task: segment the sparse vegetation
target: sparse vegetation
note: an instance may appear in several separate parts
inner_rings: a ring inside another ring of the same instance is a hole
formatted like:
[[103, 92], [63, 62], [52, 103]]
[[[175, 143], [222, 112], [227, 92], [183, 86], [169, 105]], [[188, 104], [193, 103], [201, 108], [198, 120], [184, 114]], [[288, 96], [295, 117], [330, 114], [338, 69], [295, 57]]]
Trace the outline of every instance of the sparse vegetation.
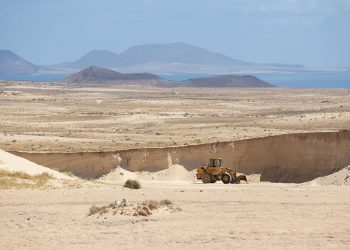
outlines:
[[165, 199], [160, 201], [160, 205], [165, 206], [170, 206], [174, 204], [168, 199]]
[[166, 199], [159, 201], [153, 200], [149, 200], [142, 202], [142, 205], [145, 206], [149, 207], [152, 211], [153, 210], [157, 209], [161, 207], [168, 206], [168, 207], [173, 205], [173, 204], [170, 200]]
[[89, 216], [99, 213], [98, 214], [102, 215], [100, 214], [104, 214], [108, 212], [108, 207], [106, 206], [99, 207], [95, 206], [91, 206], [88, 215]]
[[132, 189], [139, 189], [141, 188], [141, 184], [136, 180], [133, 180], [129, 179], [125, 182], [124, 187]]
[[35, 188], [40, 188], [44, 187], [47, 183], [49, 179], [53, 179], [53, 177], [47, 173], [44, 173], [36, 175], [30, 175], [26, 173], [22, 172], [17, 172], [5, 170], [0, 170], [0, 189], [9, 189], [14, 188], [18, 189]]
[[63, 172], [64, 174], [70, 177], [76, 177], [76, 176], [73, 172], [69, 171], [67, 172]]

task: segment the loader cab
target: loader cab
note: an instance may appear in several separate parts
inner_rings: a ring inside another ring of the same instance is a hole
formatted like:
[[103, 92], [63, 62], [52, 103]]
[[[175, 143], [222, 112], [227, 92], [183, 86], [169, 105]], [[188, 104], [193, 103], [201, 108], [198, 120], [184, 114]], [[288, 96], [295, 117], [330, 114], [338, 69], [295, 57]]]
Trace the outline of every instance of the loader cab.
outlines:
[[209, 162], [207, 167], [218, 167], [218, 168], [222, 166], [222, 159], [220, 158], [216, 158], [218, 159], [209, 159]]

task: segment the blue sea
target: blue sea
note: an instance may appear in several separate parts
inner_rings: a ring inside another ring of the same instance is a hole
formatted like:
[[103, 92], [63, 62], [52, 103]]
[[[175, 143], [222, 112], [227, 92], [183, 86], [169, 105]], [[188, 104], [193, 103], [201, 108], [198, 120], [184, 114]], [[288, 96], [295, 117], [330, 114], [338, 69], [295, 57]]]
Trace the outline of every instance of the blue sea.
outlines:
[[[350, 88], [350, 72], [300, 72], [296, 73], [250, 73], [250, 74], [275, 85], [279, 87], [296, 88]], [[60, 81], [68, 75], [58, 74], [46, 74], [20, 75], [22, 74], [14, 75], [0, 75], [0, 79], [5, 80], [12, 80], [35, 81], [49, 82], [54, 81]], [[162, 73], [160, 76], [166, 79], [174, 81], [180, 81], [198, 77], [204, 77], [213, 76], [216, 74], [178, 74], [170, 75], [166, 74], [162, 75]]]

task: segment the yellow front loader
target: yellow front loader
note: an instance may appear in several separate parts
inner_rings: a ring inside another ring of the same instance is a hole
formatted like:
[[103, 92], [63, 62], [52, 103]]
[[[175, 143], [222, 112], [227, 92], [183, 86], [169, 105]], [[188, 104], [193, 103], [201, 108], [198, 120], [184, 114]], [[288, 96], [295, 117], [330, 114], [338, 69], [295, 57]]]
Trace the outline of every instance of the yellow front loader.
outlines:
[[239, 182], [243, 180], [247, 182], [247, 179], [245, 175], [243, 175], [237, 176], [237, 172], [233, 168], [223, 167], [222, 164], [222, 159], [218, 158], [219, 159], [209, 159], [208, 165], [206, 166], [202, 166], [197, 168], [197, 171], [196, 176], [198, 180], [202, 180], [203, 183], [214, 183], [217, 181], [221, 181], [225, 184], [230, 184], [228, 183], [236, 184], [241, 183]]

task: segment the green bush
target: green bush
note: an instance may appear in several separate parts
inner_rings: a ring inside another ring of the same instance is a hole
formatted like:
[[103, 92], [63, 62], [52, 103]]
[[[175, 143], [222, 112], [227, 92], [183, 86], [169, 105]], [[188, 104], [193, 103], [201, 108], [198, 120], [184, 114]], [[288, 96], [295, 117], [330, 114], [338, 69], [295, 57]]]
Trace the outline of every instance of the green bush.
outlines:
[[129, 179], [125, 182], [124, 187], [126, 187], [132, 189], [139, 189], [141, 188], [141, 184], [138, 181]]

